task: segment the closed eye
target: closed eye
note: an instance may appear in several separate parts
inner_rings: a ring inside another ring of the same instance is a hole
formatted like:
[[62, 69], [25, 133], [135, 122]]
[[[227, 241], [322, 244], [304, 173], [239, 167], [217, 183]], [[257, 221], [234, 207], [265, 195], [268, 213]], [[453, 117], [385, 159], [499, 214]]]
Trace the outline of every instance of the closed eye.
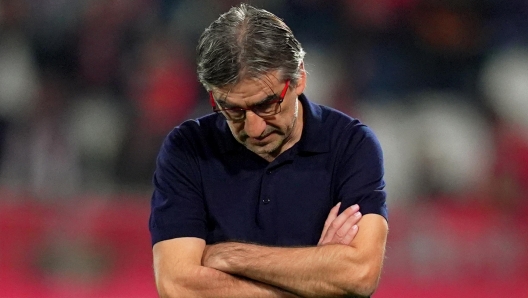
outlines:
[[226, 102], [222, 100], [217, 100], [218, 104], [222, 110], [237, 111], [241, 111], [253, 109], [259, 109], [268, 107], [268, 106], [277, 102], [280, 100], [279, 96], [275, 95], [270, 95], [262, 101], [246, 109], [246, 108], [237, 107], [235, 106], [231, 106]]
[[270, 105], [277, 103], [279, 100], [280, 102], [280, 97], [276, 95], [271, 95], [266, 98], [266, 99], [259, 103], [254, 105], [253, 108], [258, 108], [256, 109], [267, 107]]

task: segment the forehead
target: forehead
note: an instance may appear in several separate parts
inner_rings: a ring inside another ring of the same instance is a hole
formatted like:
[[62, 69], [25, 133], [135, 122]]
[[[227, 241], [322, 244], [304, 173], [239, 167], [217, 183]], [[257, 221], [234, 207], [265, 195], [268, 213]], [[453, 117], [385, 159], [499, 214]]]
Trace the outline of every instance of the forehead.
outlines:
[[246, 78], [235, 84], [219, 88], [213, 88], [213, 92], [217, 101], [224, 102], [234, 105], [242, 106], [255, 104], [280, 91], [281, 83], [276, 75], [266, 75], [256, 78]]

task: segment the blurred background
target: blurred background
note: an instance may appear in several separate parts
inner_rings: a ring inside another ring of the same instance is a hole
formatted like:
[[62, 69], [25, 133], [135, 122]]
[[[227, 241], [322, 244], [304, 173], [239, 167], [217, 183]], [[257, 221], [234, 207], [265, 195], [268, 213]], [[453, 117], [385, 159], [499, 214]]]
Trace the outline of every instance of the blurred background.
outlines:
[[[305, 62], [309, 73], [306, 94], [310, 99], [339, 109], [371, 126], [380, 139], [385, 155], [390, 231], [384, 270], [376, 297], [528, 297], [528, 97], [528, 2], [524, 0], [372, 0], [256, 0], [247, 2], [269, 10], [285, 20], [307, 51]], [[164, 136], [181, 121], [209, 113], [207, 94], [197, 81], [195, 71], [195, 48], [199, 35], [208, 24], [240, 1], [228, 0], [0, 0], [0, 297], [156, 297], [147, 222], [155, 157]]]

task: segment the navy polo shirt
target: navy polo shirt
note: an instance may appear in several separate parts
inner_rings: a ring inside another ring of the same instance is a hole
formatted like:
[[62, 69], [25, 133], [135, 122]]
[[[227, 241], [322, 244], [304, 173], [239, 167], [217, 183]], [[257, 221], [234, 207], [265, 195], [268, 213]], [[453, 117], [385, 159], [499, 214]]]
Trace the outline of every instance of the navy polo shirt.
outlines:
[[359, 204], [362, 214], [375, 213], [387, 218], [386, 195], [384, 191], [382, 151], [376, 137], [370, 129], [359, 121], [333, 109], [310, 102], [303, 94], [299, 98], [304, 108], [304, 124], [301, 140], [270, 163], [247, 149], [234, 139], [223, 115], [211, 114], [195, 120], [189, 120], [174, 129], [166, 138], [159, 153], [153, 179], [154, 187], [149, 225], [153, 244], [160, 241], [180, 237], [195, 237], [205, 239], [208, 244], [226, 241], [239, 241], [278, 246], [304, 246], [317, 244], [330, 209], [340, 201], [342, 210], [354, 204]]

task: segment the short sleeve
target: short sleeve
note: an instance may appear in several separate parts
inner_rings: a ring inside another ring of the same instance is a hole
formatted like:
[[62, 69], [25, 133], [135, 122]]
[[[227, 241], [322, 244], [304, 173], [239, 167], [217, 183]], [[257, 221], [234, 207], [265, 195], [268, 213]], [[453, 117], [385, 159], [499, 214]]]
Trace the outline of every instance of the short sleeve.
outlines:
[[199, 168], [199, 162], [193, 147], [192, 139], [184, 135], [182, 128], [175, 128], [165, 139], [158, 155], [156, 163], [156, 168], [153, 178], [154, 189], [151, 201], [151, 210], [149, 222], [149, 228], [151, 235], [152, 245], [160, 241], [181, 237], [196, 237], [205, 239], [207, 231], [205, 206], [203, 198], [202, 186]]
[[343, 134], [344, 148], [339, 161], [338, 172], [337, 176], [338, 182], [338, 196], [341, 203], [341, 211], [350, 206], [356, 204], [360, 205], [360, 213], [365, 214], [373, 213], [381, 215], [388, 220], [388, 215], [386, 203], [386, 192], [384, 191], [385, 183], [383, 179], [384, 172], [382, 151], [380, 143], [372, 130], [363, 124], [355, 124], [348, 127]]

